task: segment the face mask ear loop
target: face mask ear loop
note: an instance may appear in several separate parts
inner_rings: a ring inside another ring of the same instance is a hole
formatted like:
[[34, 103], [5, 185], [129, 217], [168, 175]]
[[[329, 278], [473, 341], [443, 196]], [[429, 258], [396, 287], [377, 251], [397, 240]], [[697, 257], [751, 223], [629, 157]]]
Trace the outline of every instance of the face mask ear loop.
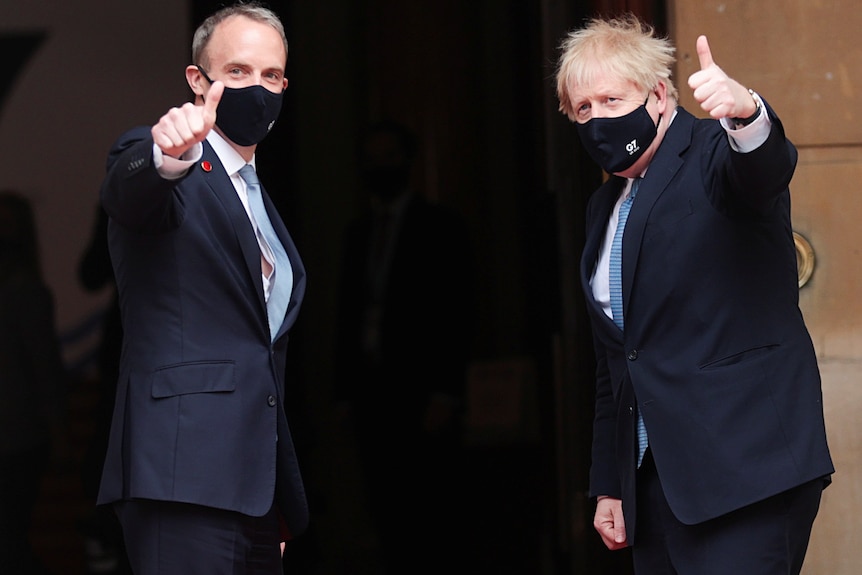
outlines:
[[[658, 102], [658, 95], [655, 91], [655, 89], [653, 89], [649, 91], [647, 95], [644, 103], [644, 107], [646, 107], [647, 106], [650, 94], [655, 94]], [[656, 123], [656, 128], [657, 130], [660, 126], [663, 115], [663, 114], [659, 113], [658, 116]]]
[[[211, 79], [203, 68], [203, 67], [199, 65], [195, 65], [206, 81], [207, 80], [211, 85], [215, 82]], [[201, 97], [204, 102], [206, 102], [205, 98], [205, 94], [202, 94]]]
[[202, 75], [210, 84], [214, 83], [203, 68], [199, 65], [196, 65], [197, 68]]

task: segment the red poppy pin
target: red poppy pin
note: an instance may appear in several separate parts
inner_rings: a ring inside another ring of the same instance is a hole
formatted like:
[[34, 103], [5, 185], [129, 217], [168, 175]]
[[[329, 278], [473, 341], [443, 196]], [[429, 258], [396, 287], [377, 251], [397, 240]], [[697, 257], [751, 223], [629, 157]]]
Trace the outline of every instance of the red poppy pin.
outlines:
[[203, 161], [201, 164], [202, 169], [206, 172], [211, 172], [212, 170], [212, 164], [208, 161]]

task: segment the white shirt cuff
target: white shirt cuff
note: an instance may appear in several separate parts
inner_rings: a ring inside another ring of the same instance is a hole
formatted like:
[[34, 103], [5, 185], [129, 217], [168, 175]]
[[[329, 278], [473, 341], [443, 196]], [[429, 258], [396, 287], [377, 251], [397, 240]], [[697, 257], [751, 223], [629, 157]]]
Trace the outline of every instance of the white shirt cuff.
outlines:
[[720, 122], [723, 128], [727, 131], [732, 149], [741, 153], [747, 153], [756, 149], [766, 141], [769, 135], [772, 123], [763, 101], [757, 93], [753, 92], [752, 94], [759, 106], [759, 116], [748, 125], [740, 128], [736, 128], [731, 118], [721, 118]]
[[166, 179], [173, 180], [183, 177], [194, 164], [202, 157], [203, 147], [202, 143], [198, 142], [186, 151], [180, 159], [164, 155], [161, 149], [154, 142], [153, 147], [153, 163], [160, 176]]

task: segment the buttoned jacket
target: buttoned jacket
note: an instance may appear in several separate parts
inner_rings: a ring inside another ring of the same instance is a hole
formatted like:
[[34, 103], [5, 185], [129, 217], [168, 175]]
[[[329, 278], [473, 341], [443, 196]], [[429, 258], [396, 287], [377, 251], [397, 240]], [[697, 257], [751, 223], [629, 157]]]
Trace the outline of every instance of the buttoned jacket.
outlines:
[[680, 108], [649, 166], [628, 217], [623, 240], [622, 271], [625, 329], [621, 332], [592, 297], [590, 282], [613, 207], [626, 181], [613, 176], [595, 192], [588, 203], [586, 237], [580, 271], [594, 337], [597, 363], [596, 400], [590, 493], [622, 498], [629, 543], [635, 541], [636, 413], [642, 412], [655, 462], [670, 508], [681, 522], [696, 525], [833, 471], [825, 433], [820, 377], [814, 348], [799, 308], [796, 257], [791, 225], [789, 185], [796, 165], [797, 151], [786, 138], [781, 122], [767, 104], [773, 127], [766, 142], [751, 153], [738, 153], [731, 148], [727, 133], [716, 120], [697, 118]]
[[118, 287], [124, 335], [115, 411], [98, 503], [137, 498], [191, 503], [260, 516], [269, 510], [275, 499], [291, 533], [304, 531], [308, 518], [305, 493], [285, 412], [285, 365], [289, 329], [295, 323], [306, 286], [305, 270], [294, 243], [265, 190], [262, 195], [270, 218], [290, 260], [293, 272], [293, 292], [278, 336], [271, 341], [263, 291], [259, 246], [247, 214], [229, 178], [213, 149], [204, 141], [202, 159], [179, 180], [164, 180], [153, 165], [153, 142], [146, 128], [127, 132], [112, 149], [101, 194], [102, 204], [110, 217], [109, 244]]

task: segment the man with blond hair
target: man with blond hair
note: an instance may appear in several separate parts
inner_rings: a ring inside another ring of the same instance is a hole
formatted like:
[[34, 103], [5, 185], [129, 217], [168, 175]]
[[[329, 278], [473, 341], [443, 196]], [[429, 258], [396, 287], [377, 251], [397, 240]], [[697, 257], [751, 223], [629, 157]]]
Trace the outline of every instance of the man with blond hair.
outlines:
[[594, 525], [609, 550], [631, 546], [636, 575], [784, 575], [799, 574], [822, 493], [834, 470], [826, 440], [820, 378], [814, 349], [800, 310], [788, 188], [798, 156], [774, 110], [756, 93], [729, 77], [714, 61], [706, 36], [696, 39], [700, 69], [688, 78], [688, 87], [708, 118], [699, 119], [680, 107], [671, 75], [675, 47], [632, 15], [614, 19], [594, 19], [565, 38], [556, 74], [560, 109], [574, 123], [586, 151], [610, 177], [588, 200], [585, 244], [579, 269], [594, 337], [597, 367], [590, 491], [596, 502]]

